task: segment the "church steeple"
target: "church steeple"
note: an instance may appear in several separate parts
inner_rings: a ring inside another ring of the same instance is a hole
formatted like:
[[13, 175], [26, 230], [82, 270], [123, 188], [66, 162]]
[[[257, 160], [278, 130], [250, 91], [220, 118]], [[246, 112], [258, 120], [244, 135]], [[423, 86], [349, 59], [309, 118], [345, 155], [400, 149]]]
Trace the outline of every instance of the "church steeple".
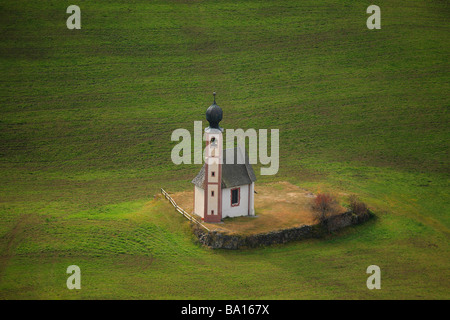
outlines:
[[222, 128], [219, 127], [219, 123], [222, 119], [223, 113], [221, 108], [216, 104], [215, 91], [213, 94], [214, 100], [212, 105], [206, 110], [206, 118], [209, 123], [209, 127], [205, 129], [205, 139], [206, 143], [205, 160], [204, 208], [203, 217], [205, 222], [220, 222], [222, 218], [222, 189], [221, 185], [222, 177], [222, 157], [223, 143]]

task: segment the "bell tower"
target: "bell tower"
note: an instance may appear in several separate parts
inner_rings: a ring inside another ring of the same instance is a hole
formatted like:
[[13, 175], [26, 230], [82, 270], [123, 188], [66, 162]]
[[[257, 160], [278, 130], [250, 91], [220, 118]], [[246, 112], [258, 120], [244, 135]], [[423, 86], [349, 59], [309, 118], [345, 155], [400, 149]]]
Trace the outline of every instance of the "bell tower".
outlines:
[[219, 123], [222, 119], [223, 115], [222, 109], [216, 104], [214, 91], [214, 103], [206, 110], [206, 118], [210, 125], [205, 130], [204, 137], [206, 141], [205, 156], [205, 174], [204, 197], [204, 222], [220, 222], [222, 218], [222, 190], [221, 186], [222, 176], [222, 163], [223, 141], [222, 133], [223, 129], [219, 127]]

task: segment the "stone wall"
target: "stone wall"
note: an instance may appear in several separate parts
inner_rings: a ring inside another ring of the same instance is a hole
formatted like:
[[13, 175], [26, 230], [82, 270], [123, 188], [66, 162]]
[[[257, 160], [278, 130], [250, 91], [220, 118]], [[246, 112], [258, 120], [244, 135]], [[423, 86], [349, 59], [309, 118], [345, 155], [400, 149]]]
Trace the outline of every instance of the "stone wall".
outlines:
[[200, 243], [214, 249], [220, 248], [225, 249], [253, 248], [263, 246], [275, 244], [280, 244], [310, 238], [318, 238], [324, 236], [329, 231], [334, 231], [348, 226], [362, 223], [368, 220], [372, 215], [370, 212], [365, 215], [356, 215], [351, 212], [345, 212], [345, 213], [331, 217], [324, 224], [308, 225], [258, 234], [250, 235], [229, 234], [216, 231], [212, 231], [208, 232], [194, 225], [193, 230]]

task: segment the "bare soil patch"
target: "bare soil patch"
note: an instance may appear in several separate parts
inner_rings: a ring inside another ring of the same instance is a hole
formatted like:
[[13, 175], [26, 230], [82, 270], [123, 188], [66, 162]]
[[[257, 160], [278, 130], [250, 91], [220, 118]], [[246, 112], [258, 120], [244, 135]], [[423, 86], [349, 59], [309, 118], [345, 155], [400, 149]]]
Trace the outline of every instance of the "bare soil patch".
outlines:
[[[203, 223], [211, 230], [215, 230], [232, 234], [247, 234], [266, 233], [272, 231], [308, 225], [316, 224], [313, 213], [311, 209], [311, 202], [315, 195], [305, 189], [299, 187], [288, 182], [277, 182], [275, 183], [263, 184], [255, 186], [255, 210], [256, 216], [248, 216], [233, 218], [226, 218], [222, 223]], [[194, 191], [185, 191], [171, 194], [172, 198], [187, 212], [193, 214]], [[336, 214], [345, 212], [344, 207], [340, 207]]]

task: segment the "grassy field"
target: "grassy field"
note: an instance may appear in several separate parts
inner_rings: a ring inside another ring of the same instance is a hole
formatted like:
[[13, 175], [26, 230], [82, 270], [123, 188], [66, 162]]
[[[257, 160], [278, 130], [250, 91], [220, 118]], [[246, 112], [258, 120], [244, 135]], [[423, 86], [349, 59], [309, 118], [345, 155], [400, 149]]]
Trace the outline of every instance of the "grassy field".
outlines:
[[[68, 1], [2, 1], [0, 5], [1, 36], [0, 49], [0, 299], [450, 299], [449, 225], [449, 52], [450, 4], [446, 1], [376, 1], [381, 10], [382, 30], [368, 30], [366, 8], [372, 3], [365, 1], [141, 1], [75, 2], [81, 9], [81, 30], [66, 29]], [[172, 192], [190, 190], [199, 165], [174, 165], [170, 159], [172, 130], [179, 128], [193, 129], [193, 121], [204, 120], [205, 109], [212, 103], [211, 91], [217, 91], [217, 101], [224, 111], [223, 128], [280, 129], [280, 172], [275, 176], [260, 176], [256, 165], [258, 182], [287, 181], [313, 192], [326, 191], [358, 194], [378, 216], [364, 225], [347, 229], [323, 239], [242, 251], [209, 250], [196, 244], [185, 220], [165, 201], [154, 197], [161, 186]], [[367, 290], [365, 269], [372, 263], [381, 267], [381, 290]], [[73, 264], [81, 267], [82, 290], [68, 290], [66, 268]]]

